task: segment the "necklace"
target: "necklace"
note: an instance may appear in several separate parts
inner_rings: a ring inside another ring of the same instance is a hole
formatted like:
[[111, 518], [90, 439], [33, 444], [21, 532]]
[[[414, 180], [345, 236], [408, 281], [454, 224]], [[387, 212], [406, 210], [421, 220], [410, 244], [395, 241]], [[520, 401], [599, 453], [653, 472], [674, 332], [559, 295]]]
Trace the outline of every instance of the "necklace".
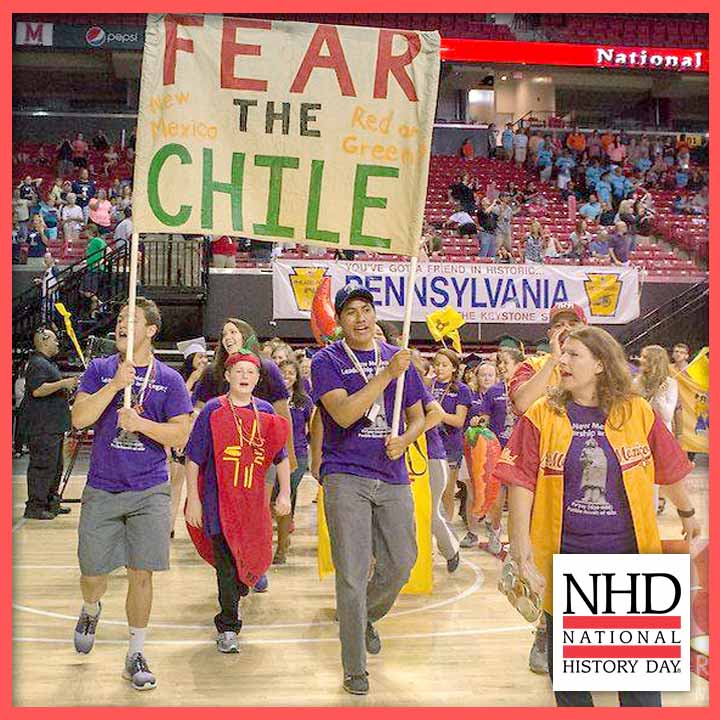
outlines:
[[[345, 351], [348, 357], [355, 368], [360, 374], [366, 384], [369, 382], [368, 376], [363, 368], [354, 352], [344, 339], [342, 343]], [[374, 375], [378, 374], [380, 361], [380, 350], [377, 342], [374, 342]]]
[[139, 390], [135, 391], [131, 390], [131, 407], [133, 407], [139, 415], [143, 415], [144, 409], [143, 404], [149, 387], [151, 378], [154, 382], [155, 372], [155, 365], [154, 356], [151, 356], [145, 375], [140, 386]]
[[259, 413], [252, 397], [251, 404], [255, 413], [249, 435], [244, 430], [242, 421], [238, 416], [229, 393], [225, 396], [234, 421], [238, 439], [238, 445], [234, 447], [227, 447], [222, 458], [235, 463], [233, 484], [236, 488], [238, 484], [240, 466], [243, 465], [243, 488], [252, 488], [255, 466], [261, 465], [265, 457], [265, 441], [260, 432], [260, 424]]

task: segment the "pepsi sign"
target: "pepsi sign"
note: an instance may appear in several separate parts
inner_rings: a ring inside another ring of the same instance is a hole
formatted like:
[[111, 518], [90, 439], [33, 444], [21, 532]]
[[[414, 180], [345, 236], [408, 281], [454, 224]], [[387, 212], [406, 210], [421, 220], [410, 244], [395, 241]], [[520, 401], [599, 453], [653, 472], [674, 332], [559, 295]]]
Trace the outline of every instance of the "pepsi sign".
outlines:
[[118, 46], [123, 47], [130, 45], [137, 45], [140, 41], [140, 34], [136, 31], [124, 31], [118, 30], [112, 31], [106, 31], [102, 26], [93, 26], [88, 28], [85, 34], [85, 40], [88, 45], [94, 48], [99, 48], [103, 47], [114, 48]]

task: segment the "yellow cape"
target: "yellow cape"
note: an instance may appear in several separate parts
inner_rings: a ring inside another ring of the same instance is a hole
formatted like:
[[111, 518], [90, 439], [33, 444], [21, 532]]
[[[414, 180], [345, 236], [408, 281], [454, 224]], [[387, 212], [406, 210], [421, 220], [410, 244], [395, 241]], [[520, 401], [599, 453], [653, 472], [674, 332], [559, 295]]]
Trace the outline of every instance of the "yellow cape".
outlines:
[[[400, 592], [406, 594], [431, 594], [433, 585], [432, 566], [431, 496], [429, 480], [427, 451], [425, 438], [422, 434], [418, 439], [407, 451], [405, 457], [411, 481], [411, 487], [415, 509], [416, 538], [418, 549], [418, 556], [408, 581]], [[326, 575], [334, 572], [329, 534], [325, 516], [322, 486], [318, 496], [318, 546], [317, 555], [319, 575], [321, 579]]]

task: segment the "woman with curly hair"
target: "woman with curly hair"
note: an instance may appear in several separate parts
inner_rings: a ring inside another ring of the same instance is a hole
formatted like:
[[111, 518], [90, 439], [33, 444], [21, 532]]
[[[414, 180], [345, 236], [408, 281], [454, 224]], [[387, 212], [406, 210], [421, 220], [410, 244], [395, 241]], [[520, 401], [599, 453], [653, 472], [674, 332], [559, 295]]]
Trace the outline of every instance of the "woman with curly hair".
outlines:
[[[660, 483], [676, 508], [683, 524], [683, 535], [690, 542], [701, 534], [683, 479], [693, 467], [669, 430], [647, 400], [635, 392], [622, 347], [608, 332], [594, 326], [572, 330], [563, 343], [559, 364], [561, 383], [531, 405], [525, 415], [519, 419], [495, 469], [496, 478], [509, 487], [509, 530], [511, 554], [532, 590], [543, 596], [548, 642], [549, 673], [553, 675], [552, 622], [552, 558], [555, 553], [595, 554], [662, 553], [653, 499], [653, 486]], [[626, 691], [619, 693], [622, 706], [661, 706], [660, 692]], [[555, 696], [558, 706], [593, 706], [592, 693], [557, 691]]]

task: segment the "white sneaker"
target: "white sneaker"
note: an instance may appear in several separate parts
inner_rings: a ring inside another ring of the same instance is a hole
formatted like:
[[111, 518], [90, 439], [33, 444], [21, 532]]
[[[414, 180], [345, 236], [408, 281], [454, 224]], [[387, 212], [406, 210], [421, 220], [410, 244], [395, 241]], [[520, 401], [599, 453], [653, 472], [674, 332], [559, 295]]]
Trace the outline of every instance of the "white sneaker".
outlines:
[[224, 631], [226, 632], [218, 633], [216, 643], [218, 651], [222, 653], [239, 653], [239, 642], [238, 633], [231, 631]]
[[487, 549], [491, 554], [495, 555], [499, 555], [502, 550], [501, 534], [501, 530], [499, 527], [497, 530], [491, 529], [488, 532], [488, 542]]

